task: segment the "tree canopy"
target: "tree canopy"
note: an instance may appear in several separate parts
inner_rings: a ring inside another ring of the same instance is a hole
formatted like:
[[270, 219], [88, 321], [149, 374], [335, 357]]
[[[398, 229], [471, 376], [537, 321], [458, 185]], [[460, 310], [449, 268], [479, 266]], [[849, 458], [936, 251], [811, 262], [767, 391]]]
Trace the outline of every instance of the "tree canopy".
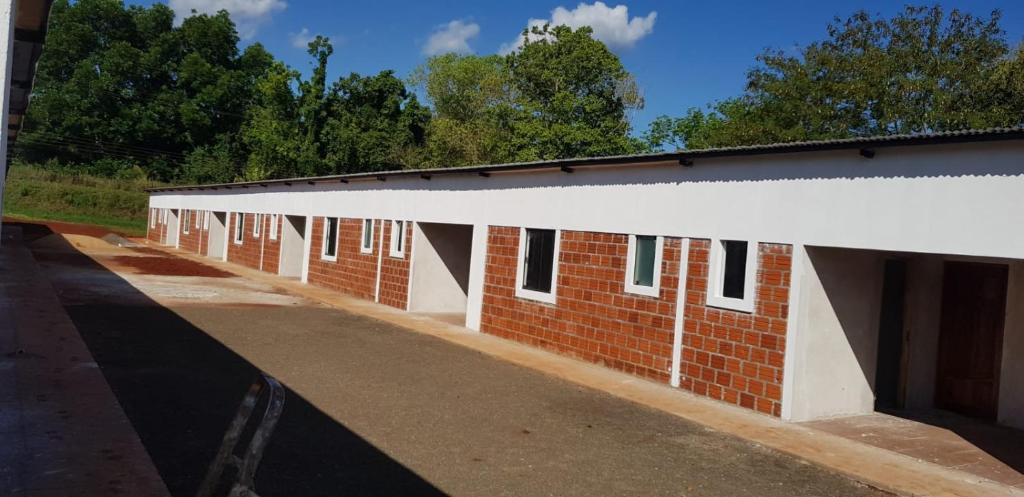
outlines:
[[589, 27], [536, 26], [524, 31], [520, 48], [506, 55], [442, 55], [429, 58], [406, 79], [386, 69], [372, 75], [349, 74], [328, 82], [328, 68], [336, 56], [330, 39], [318, 35], [307, 45], [313, 68], [308, 78], [277, 60], [257, 42], [240, 50], [237, 30], [227, 12], [191, 15], [175, 27], [173, 11], [163, 4], [125, 6], [121, 0], [55, 0], [27, 120], [14, 152], [29, 162], [48, 163], [108, 176], [145, 176], [155, 180], [196, 183], [372, 171], [401, 168], [440, 167], [625, 154], [670, 148], [693, 148], [1024, 124], [1024, 47], [1011, 47], [999, 25], [999, 11], [984, 17], [938, 7], [909, 7], [890, 19], [859, 12], [829, 25], [826, 38], [795, 52], [765, 51], [748, 74], [745, 93], [675, 117], [661, 116], [638, 138], [631, 129], [631, 113], [645, 106], [637, 81]]
[[844, 20], [837, 18], [828, 27], [828, 39], [808, 45], [795, 56], [781, 51], [767, 51], [757, 58], [759, 64], [748, 73], [745, 94], [712, 104], [709, 109], [689, 109], [682, 117], [661, 116], [653, 122], [645, 135], [653, 148], [701, 148], [803, 140], [927, 132], [1024, 124], [1024, 47], [1011, 50], [999, 25], [999, 11], [981, 18], [955, 9], [947, 13], [940, 7], [908, 7], [889, 20], [860, 11]]

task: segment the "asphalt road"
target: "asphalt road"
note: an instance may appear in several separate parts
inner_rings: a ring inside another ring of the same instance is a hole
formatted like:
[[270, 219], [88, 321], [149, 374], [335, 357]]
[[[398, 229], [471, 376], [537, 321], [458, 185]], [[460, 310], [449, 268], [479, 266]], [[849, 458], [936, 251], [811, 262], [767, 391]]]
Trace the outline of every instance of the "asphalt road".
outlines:
[[[654, 410], [491, 358], [445, 341], [299, 299], [267, 299], [276, 303], [226, 302], [204, 298], [156, 302], [145, 292], [147, 277], [166, 288], [171, 277], [113, 272], [85, 257], [55, 256], [53, 250], [37, 255], [63, 299], [67, 309], [173, 495], [192, 497], [248, 384], [259, 367], [279, 377], [289, 389], [284, 412], [258, 473], [257, 490], [261, 496], [453, 495], [460, 496], [874, 496], [886, 495], [795, 459]], [[239, 278], [181, 278], [181, 285], [215, 294], [222, 287], [241, 293]]]

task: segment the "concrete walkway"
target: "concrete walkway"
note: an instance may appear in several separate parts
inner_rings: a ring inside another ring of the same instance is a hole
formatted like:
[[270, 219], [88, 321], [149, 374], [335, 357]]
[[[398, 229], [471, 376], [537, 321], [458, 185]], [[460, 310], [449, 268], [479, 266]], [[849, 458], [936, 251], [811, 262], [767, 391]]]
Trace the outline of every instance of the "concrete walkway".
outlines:
[[799, 424], [785, 423], [775, 419], [603, 368], [471, 331], [461, 327], [408, 313], [246, 268], [163, 247], [156, 247], [166, 252], [205, 263], [261, 283], [272, 285], [292, 295], [298, 295], [347, 311], [370, 317], [420, 333], [440, 338], [494, 357], [650, 407], [722, 432], [728, 433], [834, 471], [873, 487], [907, 496], [1024, 497], [1024, 491], [989, 479], [981, 475], [946, 467]]
[[4, 225], [0, 256], [0, 442], [0, 496], [56, 497], [170, 496], [144, 448], [85, 345], [29, 251], [22, 243], [20, 229]]

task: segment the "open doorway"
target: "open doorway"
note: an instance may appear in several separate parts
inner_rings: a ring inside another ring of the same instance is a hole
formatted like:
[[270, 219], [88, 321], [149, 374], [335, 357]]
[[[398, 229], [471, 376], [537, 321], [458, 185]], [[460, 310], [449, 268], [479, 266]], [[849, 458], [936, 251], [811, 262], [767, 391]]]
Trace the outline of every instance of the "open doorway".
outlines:
[[213, 216], [210, 220], [210, 227], [208, 235], [209, 236], [207, 256], [220, 260], [224, 260], [226, 244], [226, 224], [227, 214], [224, 212], [213, 212]]
[[279, 275], [292, 278], [300, 278], [302, 274], [303, 261], [306, 254], [305, 247], [306, 217], [286, 215], [281, 230], [281, 246], [279, 270]]
[[469, 273], [472, 248], [473, 226], [469, 225], [434, 223], [415, 223], [413, 237], [414, 243], [409, 311], [429, 314], [436, 318], [455, 324], [464, 325], [468, 298]]
[[178, 247], [179, 233], [181, 227], [179, 221], [178, 222], [179, 214], [178, 209], [169, 209], [168, 211], [166, 239], [164, 243], [168, 246]]

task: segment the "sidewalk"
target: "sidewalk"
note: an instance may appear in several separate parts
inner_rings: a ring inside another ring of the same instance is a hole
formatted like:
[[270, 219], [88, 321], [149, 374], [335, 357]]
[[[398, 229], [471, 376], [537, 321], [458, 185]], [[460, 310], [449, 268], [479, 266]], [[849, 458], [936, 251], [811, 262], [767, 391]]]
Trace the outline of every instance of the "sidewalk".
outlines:
[[139, 439], [85, 345], [29, 251], [23, 244], [18, 227], [4, 226], [0, 253], [0, 441], [0, 496], [66, 497], [71, 496], [170, 496]]
[[413, 314], [262, 272], [153, 244], [148, 244], [163, 251], [210, 265], [346, 311], [358, 313], [414, 331], [443, 339], [500, 359], [545, 373], [579, 385], [603, 391], [624, 399], [648, 406], [796, 457], [847, 476], [864, 484], [901, 495], [932, 496], [1024, 497], [1024, 491], [961, 471], [944, 467], [798, 424], [794, 424], [689, 394], [681, 390], [650, 382], [622, 373], [479, 333], [423, 316]]

